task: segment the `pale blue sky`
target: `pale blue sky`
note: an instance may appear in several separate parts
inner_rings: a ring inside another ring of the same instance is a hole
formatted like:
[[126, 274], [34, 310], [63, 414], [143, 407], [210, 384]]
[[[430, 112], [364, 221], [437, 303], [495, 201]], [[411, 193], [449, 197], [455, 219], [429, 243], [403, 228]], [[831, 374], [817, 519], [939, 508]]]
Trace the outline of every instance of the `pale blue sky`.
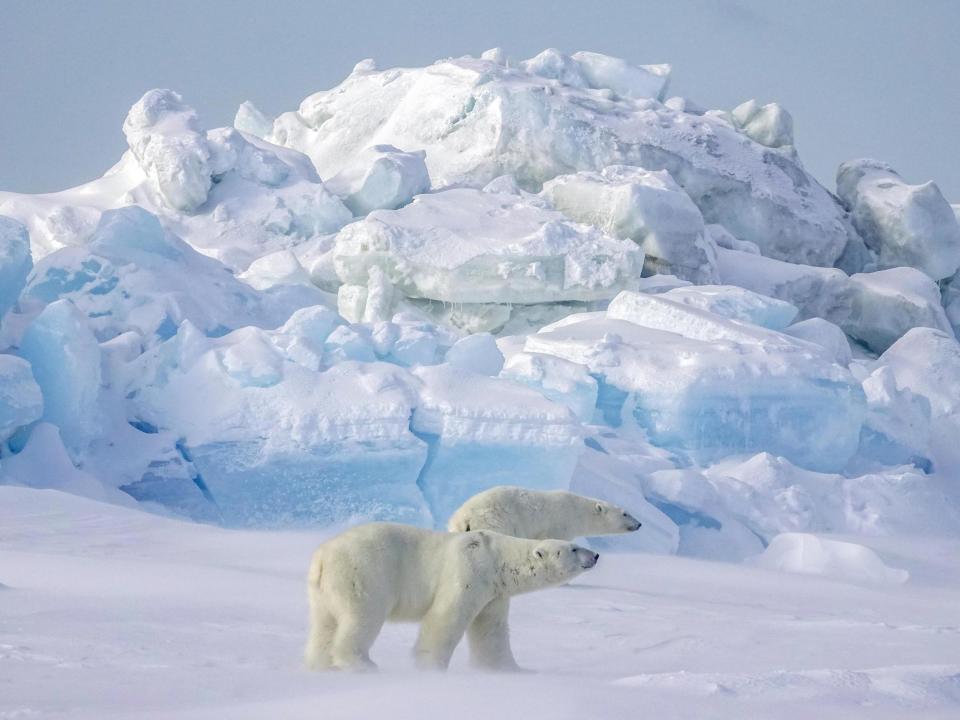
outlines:
[[239, 103], [248, 98], [270, 113], [295, 108], [308, 93], [335, 85], [360, 58], [374, 57], [379, 66], [421, 65], [443, 56], [475, 54], [499, 44], [514, 58], [527, 57], [546, 47], [596, 50], [641, 63], [670, 62], [674, 68], [672, 91], [710, 107], [729, 108], [748, 98], [782, 102], [793, 114], [800, 158], [831, 189], [838, 162], [867, 155], [890, 161], [910, 181], [936, 180], [952, 202], [960, 201], [960, 1], [948, 0], [765, 0], [564, 1], [430, 0], [399, 2], [315, 2], [284, 0], [184, 1], [86, 0], [82, 1], [0, 0], [0, 190], [51, 191], [92, 179], [114, 163], [126, 147], [120, 128], [127, 109], [149, 87], [171, 87], [197, 108], [206, 127], [229, 124]]

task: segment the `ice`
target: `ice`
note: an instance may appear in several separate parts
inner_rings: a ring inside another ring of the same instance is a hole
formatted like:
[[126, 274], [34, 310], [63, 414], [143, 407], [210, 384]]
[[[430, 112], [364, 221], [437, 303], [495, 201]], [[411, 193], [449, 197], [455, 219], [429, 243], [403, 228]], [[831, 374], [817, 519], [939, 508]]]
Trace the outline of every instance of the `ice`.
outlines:
[[750, 560], [751, 564], [764, 569], [823, 576], [856, 582], [886, 584], [900, 584], [908, 581], [909, 573], [904, 570], [888, 567], [873, 550], [858, 544], [827, 539], [804, 533], [785, 533], [775, 537], [763, 553]]
[[29, 363], [21, 358], [12, 355], [0, 354], [0, 446], [19, 428], [39, 420], [43, 413], [43, 396], [40, 388], [35, 380]]
[[862, 384], [867, 400], [867, 412], [861, 436], [860, 455], [872, 462], [888, 465], [911, 464], [930, 470], [931, 406], [928, 400], [906, 388], [897, 387], [895, 374], [889, 366], [881, 365], [863, 380]]
[[205, 202], [212, 183], [210, 164], [211, 152], [193, 109], [186, 105], [180, 95], [170, 90], [154, 89], [145, 94], [129, 111], [123, 129], [130, 148], [153, 188], [174, 211], [192, 212]]
[[244, 101], [238, 108], [233, 124], [236, 129], [244, 133], [261, 138], [265, 138], [272, 130], [273, 122], [273, 118], [268, 116], [250, 101]]
[[735, 125], [751, 139], [765, 146], [772, 148], [779, 148], [793, 145], [793, 120], [788, 111], [777, 103], [770, 103], [762, 106], [755, 100], [750, 100], [735, 108], [731, 113], [731, 117]]
[[493, 336], [488, 333], [477, 333], [458, 340], [446, 353], [445, 362], [458, 369], [482, 375], [495, 376], [499, 374], [504, 364], [504, 358], [497, 345]]
[[521, 352], [513, 353], [503, 365], [501, 376], [530, 386], [552, 401], [565, 405], [584, 422], [590, 422], [593, 418], [598, 396], [598, 385], [586, 366], [549, 355], [537, 353]]
[[349, 209], [321, 183], [308, 157], [228, 127], [203, 132], [195, 113], [174, 91], [153, 89], [132, 107], [124, 126], [131, 149], [103, 177], [76, 188], [44, 195], [0, 194], [0, 213], [15, 217], [29, 228], [34, 259], [39, 259], [62, 247], [82, 245], [90, 239], [104, 211], [136, 204], [158, 216], [165, 228], [237, 271], [245, 270], [254, 260], [277, 251], [294, 248], [333, 232], [352, 219]]
[[37, 264], [23, 295], [23, 302], [43, 305], [59, 299], [68, 299], [84, 313], [99, 341], [133, 330], [142, 335], [147, 345], [151, 346], [172, 336], [181, 322], [187, 319], [210, 335], [217, 335], [248, 324], [279, 326], [296, 308], [325, 302], [325, 295], [315, 288], [302, 285], [275, 288], [270, 292], [262, 293], [239, 281], [219, 262], [199, 254], [184, 242], [163, 229], [157, 218], [137, 206], [104, 213], [101, 222], [86, 248], [68, 247], [47, 256]]
[[715, 249], [706, 234], [702, 216], [687, 194], [678, 186], [667, 171], [650, 171], [628, 166], [609, 166], [598, 172], [585, 172], [559, 176], [544, 184], [542, 195], [556, 208], [576, 221], [591, 224], [614, 236], [634, 240], [645, 252], [644, 268], [649, 273], [672, 274], [700, 285], [717, 281]]
[[397, 211], [378, 210], [345, 228], [338, 234], [333, 258], [337, 274], [345, 284], [367, 285], [370, 269], [378, 266], [391, 284], [406, 296], [457, 303], [539, 303], [570, 300], [608, 299], [622, 289], [633, 285], [639, 276], [644, 255], [633, 242], [615, 239], [592, 227], [573, 223], [559, 213], [531, 205], [519, 197], [464, 188], [418, 196], [413, 203]]
[[810, 318], [791, 325], [783, 330], [785, 334], [816, 344], [826, 349], [835, 362], [845, 367], [850, 365], [852, 358], [850, 344], [844, 331], [835, 324], [821, 318]]
[[[815, 265], [832, 266], [854, 234], [839, 203], [787, 153], [758, 144], [721, 119], [674, 110], [654, 100], [623, 96], [633, 92], [619, 73], [620, 61], [593, 55], [585, 65], [556, 51], [548, 51], [516, 67], [505, 66], [500, 59], [446, 59], [424, 68], [364, 69], [352, 73], [338, 87], [308, 96], [296, 111], [278, 116], [268, 140], [309, 154], [324, 178], [338, 174], [362, 150], [377, 143], [424, 152], [434, 188], [468, 185], [479, 188], [500, 175], [513, 174], [523, 188], [534, 191], [557, 175], [621, 164], [668, 171], [699, 208], [707, 222], [722, 224], [741, 240], [753, 242], [770, 257]], [[604, 92], [590, 89], [583, 67], [605, 74], [601, 84], [617, 86]]]
[[665, 64], [636, 66], [628, 63], [621, 59], [593, 52], [579, 51], [570, 56], [580, 67], [581, 72], [589, 87], [596, 89], [610, 89], [620, 96], [627, 98], [652, 98], [662, 100], [667, 92], [670, 78], [671, 67]]
[[139, 360], [131, 379], [134, 405], [142, 419], [163, 430], [168, 428], [182, 437], [184, 448], [226, 523], [233, 525], [286, 526], [323, 525], [359, 517], [429, 524], [431, 518], [416, 483], [427, 449], [408, 429], [417, 396], [414, 382], [406, 371], [394, 365], [343, 361], [324, 371], [299, 363], [300, 355], [285, 351], [282, 340], [298, 329], [326, 353], [333, 338], [322, 339], [331, 323], [324, 313], [310, 317], [300, 314], [291, 325], [274, 334], [253, 328], [241, 329], [219, 339], [207, 339], [186, 324], [175, 338]]
[[397, 209], [409, 203], [414, 196], [429, 191], [430, 181], [423, 151], [405, 152], [390, 145], [375, 145], [358, 154], [351, 163], [325, 182], [327, 189], [340, 197], [355, 216], [364, 216], [375, 209]]
[[853, 223], [869, 247], [878, 253], [880, 269], [907, 266], [921, 270], [936, 281], [953, 275], [960, 265], [960, 226], [952, 209], [934, 182], [909, 186], [888, 164], [874, 160], [861, 159], [842, 163], [837, 174], [837, 193], [850, 210]]
[[957, 446], [957, 439], [960, 435], [960, 344], [949, 334], [929, 328], [915, 328], [907, 332], [878, 359], [876, 366], [890, 368], [899, 390], [905, 389], [928, 400], [932, 418], [930, 446], [935, 469], [945, 472], [955, 472], [960, 465], [960, 450]]
[[0, 323], [8, 311], [13, 308], [25, 284], [32, 267], [32, 259], [28, 234], [25, 226], [11, 218], [0, 216]]
[[308, 286], [312, 285], [309, 272], [303, 267], [295, 254], [289, 250], [282, 250], [257, 259], [242, 273], [237, 276], [256, 290], [266, 290], [277, 285], [301, 285]]
[[906, 332], [913, 327], [930, 327], [952, 334], [952, 330], [940, 302], [940, 294], [936, 283], [920, 271], [909, 267], [900, 267], [871, 273], [854, 274], [849, 281], [852, 302], [850, 315], [839, 324], [848, 335], [862, 342], [877, 353], [883, 352]]
[[654, 444], [676, 451], [702, 464], [730, 454], [765, 450], [783, 455], [808, 468], [824, 470], [841, 470], [857, 449], [865, 405], [861, 386], [821, 348], [760, 327], [746, 325], [659, 297], [625, 292], [613, 301], [605, 317], [570, 318], [527, 338], [525, 351], [550, 354], [585, 365], [600, 379], [598, 406], [607, 424], [616, 427], [631, 419], [644, 429]]
[[754, 243], [749, 241], [741, 240], [735, 237], [721, 225], [717, 224], [706, 224], [706, 233], [717, 247], [757, 255], [761, 254], [759, 247]]
[[104, 422], [99, 405], [101, 390], [101, 353], [96, 339], [83, 313], [68, 300], [58, 300], [47, 305], [31, 324], [24, 335], [19, 350], [20, 355], [29, 362], [43, 396], [43, 420], [58, 426], [65, 445], [74, 452], [102, 434]]
[[689, 306], [698, 308], [726, 318], [779, 331], [784, 330], [797, 315], [798, 309], [789, 303], [759, 294], [743, 288], [720, 285], [699, 285], [671, 289], [662, 294], [664, 298]]
[[577, 460], [583, 448], [581, 426], [571, 411], [563, 405], [552, 402], [528, 387], [508, 380], [479, 375], [444, 364], [413, 369], [413, 373], [421, 382], [420, 401], [413, 414], [411, 430], [431, 448], [418, 482], [438, 526], [444, 526], [448, 517], [469, 497], [491, 487], [517, 484], [536, 489], [567, 489]]

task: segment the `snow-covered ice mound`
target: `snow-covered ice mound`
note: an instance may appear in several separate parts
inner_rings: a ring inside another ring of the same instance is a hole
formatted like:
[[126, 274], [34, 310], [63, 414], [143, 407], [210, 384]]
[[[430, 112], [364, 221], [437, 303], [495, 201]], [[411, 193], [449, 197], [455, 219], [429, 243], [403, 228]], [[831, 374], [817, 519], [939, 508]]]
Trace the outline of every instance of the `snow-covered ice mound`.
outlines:
[[426, 163], [435, 186], [468, 185], [481, 187], [499, 175], [512, 174], [530, 190], [561, 174], [621, 164], [668, 171], [710, 222], [720, 223], [742, 240], [754, 242], [771, 257], [818, 265], [833, 265], [854, 235], [842, 207], [786, 152], [759, 144], [720, 117], [682, 112], [661, 104], [662, 82], [646, 87], [627, 76], [648, 78], [652, 72], [594, 54], [563, 55], [555, 51], [548, 51], [513, 68], [501, 63], [495, 55], [489, 59], [458, 58], [440, 61], [425, 68], [377, 70], [372, 62], [360, 63], [338, 87], [308, 96], [296, 111], [279, 115], [266, 139], [308, 154], [324, 178], [340, 173], [366, 147], [383, 144], [426, 151]]
[[810, 534], [798, 533], [785, 533], [775, 537], [768, 547], [758, 556], [751, 559], [751, 563], [762, 568], [797, 573], [818, 575], [857, 582], [895, 584], [906, 582], [910, 575], [907, 571], [889, 567], [870, 549], [858, 544], [822, 538]]

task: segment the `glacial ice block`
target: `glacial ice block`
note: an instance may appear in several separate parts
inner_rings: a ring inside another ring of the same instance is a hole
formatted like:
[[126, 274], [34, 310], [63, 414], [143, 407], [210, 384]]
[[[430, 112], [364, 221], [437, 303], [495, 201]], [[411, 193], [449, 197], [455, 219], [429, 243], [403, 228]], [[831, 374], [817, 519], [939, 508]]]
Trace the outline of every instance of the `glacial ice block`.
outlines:
[[827, 539], [804, 533], [785, 533], [775, 537], [767, 548], [759, 555], [749, 560], [750, 564], [766, 569], [805, 574], [819, 575], [848, 581], [878, 584], [903, 584], [909, 577], [909, 573], [905, 570], [888, 567], [874, 551], [862, 545]]
[[445, 365], [416, 368], [413, 373], [421, 382], [419, 403], [414, 411], [411, 428], [430, 448], [419, 482], [438, 526], [444, 526], [450, 515], [472, 495], [498, 485], [517, 485], [537, 489], [567, 489], [578, 457], [583, 448], [581, 424], [567, 407], [549, 400], [534, 390], [512, 381], [480, 375]]
[[637, 285], [644, 255], [632, 241], [616, 239], [592, 227], [572, 222], [560, 213], [539, 207], [517, 196], [463, 188], [418, 196], [410, 205], [395, 211], [378, 210], [340, 230], [334, 250], [334, 266], [342, 283], [367, 286], [372, 267], [379, 267], [393, 286], [408, 297], [459, 303], [533, 304], [559, 301], [609, 299], [622, 289]]
[[29, 237], [25, 226], [16, 220], [0, 215], [0, 320], [15, 304], [26, 282], [27, 277], [32, 268], [32, 260]]
[[849, 341], [842, 329], [835, 324], [821, 318], [810, 318], [791, 325], [783, 330], [785, 334], [816, 344], [826, 349], [835, 362], [845, 367], [849, 366], [852, 359], [852, 354]]
[[5, 442], [15, 430], [39, 420], [43, 412], [43, 398], [41, 390], [34, 378], [29, 362], [13, 355], [0, 354], [0, 443]]
[[628, 166], [610, 166], [599, 172], [584, 172], [559, 176], [545, 184], [541, 194], [556, 208], [574, 220], [593, 225], [614, 236], [633, 240], [644, 249], [645, 257], [645, 270], [649, 273], [671, 274], [698, 284], [717, 282], [716, 251], [706, 233], [702, 215], [690, 198], [674, 181], [666, 171], [650, 171]]
[[811, 344], [753, 326], [749, 326], [649, 295], [640, 304], [615, 301], [605, 317], [593, 317], [549, 327], [527, 338], [525, 351], [549, 354], [586, 365], [600, 381], [598, 404], [607, 423], [617, 426], [630, 417], [645, 430], [654, 444], [686, 454], [697, 462], [709, 462], [726, 455], [764, 450], [782, 455], [809, 469], [840, 470], [857, 449], [864, 410], [863, 391], [847, 370], [835, 365], [825, 351]]
[[698, 308], [726, 318], [778, 331], [784, 330], [797, 315], [798, 309], [790, 303], [770, 297], [742, 288], [726, 285], [700, 285], [675, 288], [663, 293], [663, 297], [685, 305]]
[[773, 148], [793, 145], [793, 122], [792, 117], [788, 111], [777, 103], [770, 103], [762, 106], [755, 100], [749, 100], [736, 108], [731, 112], [731, 116], [736, 126], [749, 137], [762, 145]]
[[394, 365], [345, 361], [321, 372], [289, 360], [278, 344], [279, 336], [249, 327], [215, 340], [205, 338], [186, 324], [176, 337], [144, 356], [132, 399], [140, 417], [157, 427], [179, 433], [185, 451], [227, 524], [255, 526], [317, 526], [357, 519], [401, 521], [424, 525], [432, 520], [416, 481], [427, 456], [427, 446], [409, 431], [410, 420], [417, 398], [414, 381], [405, 370]]
[[910, 186], [887, 164], [874, 160], [862, 159], [842, 163], [837, 174], [837, 193], [850, 210], [853, 223], [869, 247], [878, 252], [880, 269], [907, 266], [917, 268], [936, 281], [950, 276], [960, 267], [960, 225], [950, 205], [933, 182]]
[[552, 401], [565, 405], [571, 410], [585, 423], [591, 423], [598, 398], [598, 383], [590, 374], [587, 367], [555, 356], [536, 353], [518, 352], [511, 355], [504, 365], [500, 373], [502, 377], [530, 386]]
[[[376, 143], [423, 150], [434, 188], [466, 185], [480, 188], [500, 175], [513, 174], [524, 189], [536, 191], [546, 181], [558, 175], [622, 164], [669, 172], [699, 208], [707, 222], [722, 224], [741, 240], [753, 242], [770, 257], [815, 265], [832, 266], [854, 232], [836, 200], [789, 154], [757, 144], [723, 119], [675, 110], [652, 99], [635, 98], [627, 84], [613, 80], [617, 59], [590, 56], [589, 64], [599, 80], [588, 81], [578, 60], [551, 50], [512, 68], [492, 59], [450, 58], [423, 68], [378, 70], [368, 67], [353, 73], [335, 88], [307, 96], [296, 111], [278, 116], [269, 140], [308, 153], [324, 178], [337, 174], [363, 149]], [[616, 86], [603, 93], [588, 87], [593, 84]]]
[[73, 451], [78, 451], [100, 435], [103, 427], [103, 417], [99, 403], [101, 392], [101, 355], [99, 345], [84, 316], [69, 300], [59, 300], [48, 305], [33, 321], [24, 334], [19, 351], [20, 355], [30, 363], [33, 374], [43, 394], [43, 419], [59, 427], [64, 444]]
[[405, 152], [389, 145], [375, 145], [358, 154], [351, 163], [325, 182], [327, 189], [340, 197], [355, 216], [364, 216], [376, 209], [397, 209], [409, 203], [414, 196], [429, 191], [430, 181], [423, 151]]

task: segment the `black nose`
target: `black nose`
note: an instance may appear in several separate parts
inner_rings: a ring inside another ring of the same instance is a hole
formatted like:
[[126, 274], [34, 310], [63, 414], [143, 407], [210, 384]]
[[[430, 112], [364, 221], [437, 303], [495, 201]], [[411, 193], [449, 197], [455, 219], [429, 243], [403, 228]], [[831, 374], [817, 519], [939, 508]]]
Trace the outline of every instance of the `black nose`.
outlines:
[[599, 558], [599, 553], [596, 553], [595, 551], [593, 558], [595, 563], [596, 562], [597, 562]]

